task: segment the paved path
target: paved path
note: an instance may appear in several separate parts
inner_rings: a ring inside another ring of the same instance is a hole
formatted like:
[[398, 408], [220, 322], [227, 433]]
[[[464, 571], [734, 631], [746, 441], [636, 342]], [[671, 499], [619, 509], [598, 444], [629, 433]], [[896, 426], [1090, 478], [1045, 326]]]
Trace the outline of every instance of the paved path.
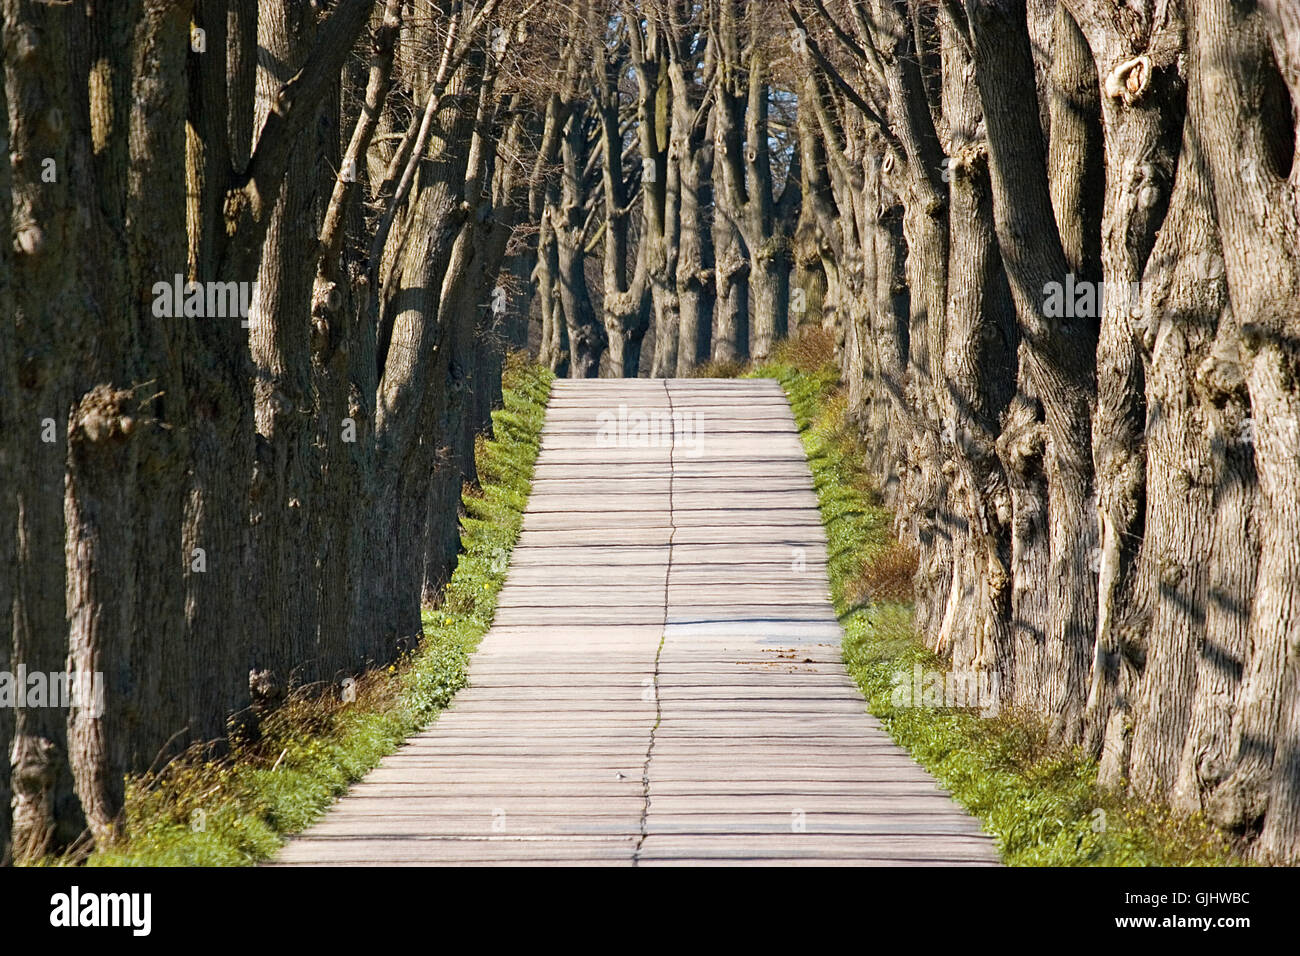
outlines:
[[776, 381], [689, 380], [557, 381], [552, 390], [530, 502], [493, 626], [471, 661], [470, 684], [428, 730], [410, 739], [279, 856], [278, 862], [318, 864], [617, 864], [758, 863], [987, 864], [997, 862], [991, 840], [870, 717], [840, 658], [841, 631], [827, 595], [825, 539], [809, 472], [786, 399]]

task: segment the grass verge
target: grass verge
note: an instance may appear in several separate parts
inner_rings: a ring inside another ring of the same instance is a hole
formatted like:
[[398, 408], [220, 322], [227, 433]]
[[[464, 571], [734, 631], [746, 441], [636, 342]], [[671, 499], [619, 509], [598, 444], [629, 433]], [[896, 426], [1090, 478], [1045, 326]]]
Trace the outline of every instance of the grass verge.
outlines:
[[747, 376], [777, 378], [789, 397], [810, 464], [827, 535], [832, 596], [845, 633], [843, 655], [846, 666], [886, 731], [982, 822], [1008, 864], [1059, 866], [1086, 865], [1221, 865], [1242, 862], [1227, 839], [1199, 816], [1176, 815], [1163, 807], [1125, 799], [1096, 787], [1096, 762], [1077, 750], [1063, 752], [1048, 746], [1044, 727], [1030, 714], [1003, 712], [987, 719], [972, 711], [895, 705], [892, 699], [896, 674], [910, 674], [918, 664], [926, 673], [947, 671], [947, 663], [927, 650], [911, 629], [910, 585], [900, 587], [915, 559], [892, 537], [892, 514], [880, 505], [874, 482], [865, 467], [859, 439], [844, 418], [845, 401], [829, 342], [816, 335], [779, 346], [771, 361], [746, 371]]
[[362, 777], [407, 737], [432, 721], [466, 682], [469, 657], [490, 624], [510, 553], [522, 524], [552, 375], [514, 355], [505, 370], [503, 409], [493, 413], [494, 439], [475, 443], [479, 486], [464, 496], [460, 559], [439, 608], [424, 612], [424, 643], [406, 660], [358, 679], [354, 700], [344, 703], [333, 693], [287, 703], [266, 720], [261, 741], [235, 749], [223, 760], [178, 759], [159, 774], [132, 779], [128, 784], [123, 832], [119, 842], [96, 851], [84, 862], [101, 866], [248, 865], [271, 857], [287, 836], [308, 826], [353, 782]]

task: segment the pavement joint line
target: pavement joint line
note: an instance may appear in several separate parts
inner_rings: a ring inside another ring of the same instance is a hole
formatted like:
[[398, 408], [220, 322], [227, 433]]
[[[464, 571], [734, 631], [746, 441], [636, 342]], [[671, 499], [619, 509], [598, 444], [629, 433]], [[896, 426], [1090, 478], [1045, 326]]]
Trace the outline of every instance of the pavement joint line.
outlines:
[[[650, 732], [645, 761], [643, 767], [643, 806], [639, 826], [639, 835], [633, 852], [632, 865], [637, 867], [647, 834], [649, 809], [651, 800], [650, 787], [650, 765], [653, 758], [656, 735], [662, 719], [662, 704], [659, 690], [661, 657], [668, 630], [669, 606], [673, 540], [676, 530], [673, 508], [674, 455], [677, 437], [674, 432], [669, 449], [668, 499], [669, 503], [668, 513], [670, 529], [667, 551], [667, 565], [665, 575], [663, 608], [664, 612], [663, 628], [655, 657], [652, 683], [655, 705], [655, 721]], [[672, 421], [673, 405], [671, 393], [666, 378], [663, 386], [669, 409], [669, 420]]]

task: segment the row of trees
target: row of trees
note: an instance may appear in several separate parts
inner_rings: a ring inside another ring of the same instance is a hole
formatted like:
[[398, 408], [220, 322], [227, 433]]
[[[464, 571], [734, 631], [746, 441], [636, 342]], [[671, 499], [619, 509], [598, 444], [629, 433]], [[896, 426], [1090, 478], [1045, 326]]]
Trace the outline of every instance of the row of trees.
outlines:
[[560, 171], [535, 196], [530, 209], [537, 231], [531, 290], [539, 297], [540, 359], [559, 374], [580, 377], [684, 374], [707, 361], [734, 363], [767, 356], [774, 341], [788, 334], [793, 303], [795, 325], [809, 314], [802, 294], [790, 295], [803, 188], [796, 129], [797, 95], [778, 77], [791, 62], [791, 49], [749, 42], [752, 24], [781, 11], [777, 7], [729, 2], [689, 3], [676, 0], [581, 0], [570, 7], [568, 36], [543, 142], [544, 158]]
[[542, 26], [524, 29], [530, 6], [511, 0], [312, 0], [134, 0], [91, 4], [3, 0], [4, 85], [0, 93], [0, 220], [8, 230], [0, 249], [0, 456], [0, 612], [7, 623], [0, 651], [0, 856], [29, 861], [68, 844], [87, 828], [96, 841], [112, 838], [123, 804], [123, 780], [197, 743], [221, 751], [230, 735], [255, 733], [258, 717], [297, 689], [329, 683], [393, 656], [421, 635], [420, 601], [435, 598], [455, 560], [462, 481], [473, 479], [473, 437], [488, 423], [506, 346], [524, 342], [499, 277], [533, 189], [546, 97], [521, 79], [517, 64], [559, 42]]
[[792, 0], [785, 11], [805, 67], [800, 93], [803, 162], [814, 189], [822, 265], [843, 334], [842, 360], [852, 406], [904, 539], [918, 549], [916, 625], [959, 673], [996, 677], [1003, 702], [1049, 721], [1053, 740], [1098, 755], [1102, 784], [1206, 816], [1246, 840], [1261, 860], [1294, 859], [1300, 852], [1300, 170], [1295, 157], [1300, 85], [1300, 16], [1287, 0], [1171, 0], [1155, 3], [1078, 0]]
[[1003, 704], [1046, 721], [1053, 742], [1098, 756], [1101, 784], [1209, 817], [1268, 861], [1300, 854], [1300, 166], [1295, 160], [1300, 84], [1300, 15], [1288, 0], [750, 0], [577, 5], [548, 141], [563, 173], [536, 202], [542, 359], [569, 375], [683, 374], [706, 360], [760, 358], [800, 320], [835, 327], [850, 409], [904, 540], [917, 550], [916, 627], [962, 676], [996, 685]]

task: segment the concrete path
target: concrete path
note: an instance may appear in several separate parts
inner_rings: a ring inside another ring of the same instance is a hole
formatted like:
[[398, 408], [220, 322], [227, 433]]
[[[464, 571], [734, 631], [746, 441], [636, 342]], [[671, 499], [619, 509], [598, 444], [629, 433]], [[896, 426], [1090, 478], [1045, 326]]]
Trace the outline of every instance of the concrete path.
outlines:
[[870, 717], [840, 658], [841, 633], [827, 590], [825, 541], [809, 470], [786, 399], [776, 381], [686, 380], [557, 381], [552, 391], [530, 501], [493, 626], [471, 661], [470, 682], [443, 715], [360, 782], [316, 825], [285, 847], [277, 862], [288, 864], [990, 864], [998, 861], [991, 840]]

